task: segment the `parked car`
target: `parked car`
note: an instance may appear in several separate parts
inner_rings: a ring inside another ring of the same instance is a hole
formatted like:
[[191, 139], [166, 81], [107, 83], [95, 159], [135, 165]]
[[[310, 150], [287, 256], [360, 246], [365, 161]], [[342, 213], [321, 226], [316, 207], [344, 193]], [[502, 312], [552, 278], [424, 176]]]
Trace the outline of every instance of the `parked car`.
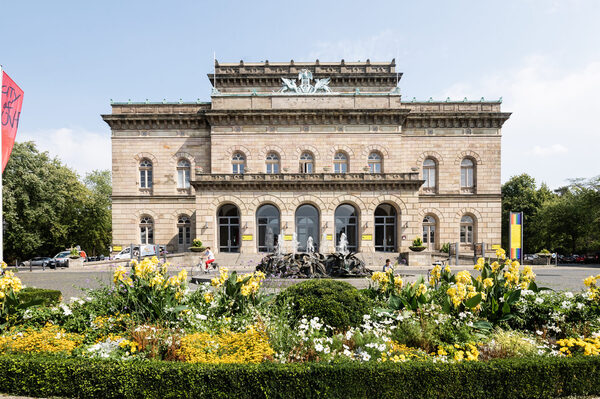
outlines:
[[68, 267], [68, 262], [70, 254], [70, 251], [62, 251], [57, 254], [53, 257], [54, 265], [54, 267]]
[[54, 268], [54, 261], [52, 258], [48, 257], [35, 257], [30, 260], [22, 262], [21, 262], [20, 266], [34, 266], [47, 267]]

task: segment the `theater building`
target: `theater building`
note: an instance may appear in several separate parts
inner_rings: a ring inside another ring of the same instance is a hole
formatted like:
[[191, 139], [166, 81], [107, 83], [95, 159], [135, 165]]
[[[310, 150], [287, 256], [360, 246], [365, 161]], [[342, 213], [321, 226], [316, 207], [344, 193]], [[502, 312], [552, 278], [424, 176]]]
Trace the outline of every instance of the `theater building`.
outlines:
[[213, 86], [210, 102], [140, 102], [112, 103], [112, 114], [102, 115], [112, 132], [113, 212], [113, 245], [122, 246], [137, 243], [167, 244], [169, 252], [186, 251], [196, 236], [219, 253], [227, 252], [254, 253], [271, 251], [280, 239], [290, 252], [294, 236], [303, 250], [309, 236], [322, 252], [332, 251], [344, 232], [351, 250], [362, 252], [406, 252], [416, 236], [421, 236], [429, 251], [438, 251], [445, 242], [458, 242], [463, 250], [472, 251], [473, 243], [500, 244], [501, 231], [501, 127], [511, 114], [501, 111], [501, 101], [467, 100], [419, 101], [402, 97], [398, 84], [401, 74], [395, 71], [395, 62], [301, 62], [265, 63], [216, 63], [214, 73], [207, 75]]

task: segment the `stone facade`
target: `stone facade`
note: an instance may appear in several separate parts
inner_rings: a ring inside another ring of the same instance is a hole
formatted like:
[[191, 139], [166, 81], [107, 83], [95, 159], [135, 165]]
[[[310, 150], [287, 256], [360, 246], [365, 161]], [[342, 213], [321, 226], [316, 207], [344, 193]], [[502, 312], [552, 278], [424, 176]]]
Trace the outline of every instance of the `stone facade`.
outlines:
[[[434, 226], [434, 243], [426, 243], [430, 250], [438, 250], [443, 243], [464, 241], [461, 246], [468, 250], [473, 242], [484, 242], [489, 246], [500, 243], [501, 225], [500, 163], [502, 126], [511, 114], [500, 111], [500, 101], [403, 101], [396, 84], [401, 75], [396, 73], [394, 63], [272, 63], [215, 64], [216, 74], [208, 74], [215, 89], [209, 103], [112, 103], [112, 114], [102, 116], [112, 129], [113, 188], [113, 244], [122, 246], [140, 242], [142, 227], [151, 229], [154, 243], [167, 244], [170, 252], [184, 251], [189, 245], [185, 231], [183, 241], [178, 231], [188, 225], [191, 238], [197, 237], [216, 250], [254, 253], [266, 242], [259, 243], [257, 211], [264, 204], [274, 205], [279, 213], [278, 227], [286, 249], [291, 250], [292, 232], [304, 238], [306, 230], [297, 230], [296, 223], [311, 223], [295, 214], [302, 204], [311, 204], [316, 208], [318, 221], [311, 231], [322, 252], [332, 250], [341, 230], [347, 229], [359, 251], [370, 252], [380, 249], [392, 252], [406, 251], [415, 237], [423, 235], [423, 218], [431, 215]], [[293, 79], [303, 70], [311, 71], [314, 79], [331, 78], [328, 93], [278, 93], [282, 77]], [[341, 203], [354, 206], [353, 226], [345, 226], [337, 219], [338, 231], [336, 236], [336, 210]], [[374, 213], [381, 204], [391, 204], [396, 215], [390, 227], [384, 227]], [[435, 187], [424, 188], [423, 164], [427, 160], [434, 161]], [[461, 182], [461, 163], [466, 159], [471, 161], [472, 184]], [[218, 218], [224, 204], [237, 206], [238, 219]], [[305, 152], [312, 157], [312, 173], [301, 173], [300, 158]], [[233, 174], [232, 159], [237, 153], [243, 158], [244, 174]], [[369, 158], [373, 153], [380, 157], [381, 173], [370, 173]], [[465, 215], [472, 219], [472, 239], [467, 232], [461, 236], [461, 220]], [[278, 157], [276, 174], [268, 174], [266, 159], [270, 153]], [[345, 173], [337, 173], [334, 166], [335, 154], [344, 154]], [[140, 180], [149, 178], [139, 168], [144, 159], [150, 165], [152, 185]], [[182, 168], [177, 165], [187, 165], [191, 183], [189, 188], [181, 184]], [[189, 224], [180, 224], [182, 214], [189, 218]], [[139, 224], [144, 216], [150, 227]], [[223, 235], [233, 236], [224, 244]]]

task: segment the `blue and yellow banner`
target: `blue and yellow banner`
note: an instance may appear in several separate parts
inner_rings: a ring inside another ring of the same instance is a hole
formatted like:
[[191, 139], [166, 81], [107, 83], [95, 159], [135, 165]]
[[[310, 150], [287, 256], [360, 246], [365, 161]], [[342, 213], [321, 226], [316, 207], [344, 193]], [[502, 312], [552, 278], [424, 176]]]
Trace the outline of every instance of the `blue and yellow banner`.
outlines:
[[523, 233], [523, 212], [510, 212], [509, 239], [509, 254], [511, 259], [517, 259], [522, 263]]

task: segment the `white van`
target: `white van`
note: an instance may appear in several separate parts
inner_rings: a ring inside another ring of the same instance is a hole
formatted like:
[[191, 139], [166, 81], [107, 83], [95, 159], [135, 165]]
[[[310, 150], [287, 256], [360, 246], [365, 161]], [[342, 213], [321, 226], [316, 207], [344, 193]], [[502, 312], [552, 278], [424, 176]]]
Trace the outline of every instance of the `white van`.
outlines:
[[[138, 257], [138, 252], [142, 257], [155, 256], [165, 253], [165, 248], [163, 245], [148, 244], [144, 245], [137, 245], [133, 246], [133, 253], [134, 257]], [[126, 247], [114, 257], [115, 260], [124, 259], [131, 259], [131, 255], [130, 253], [131, 247]], [[139, 251], [141, 246], [141, 252]]]

